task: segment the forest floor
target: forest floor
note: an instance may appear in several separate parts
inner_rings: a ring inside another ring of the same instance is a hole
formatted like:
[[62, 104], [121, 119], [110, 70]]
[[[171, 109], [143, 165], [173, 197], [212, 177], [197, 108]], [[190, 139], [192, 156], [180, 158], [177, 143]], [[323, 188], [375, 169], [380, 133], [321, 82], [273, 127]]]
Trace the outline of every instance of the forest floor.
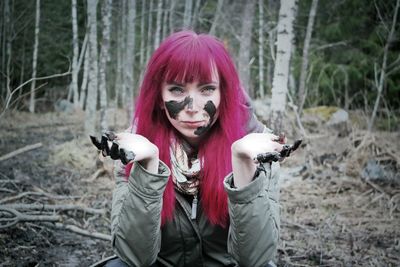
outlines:
[[[112, 254], [111, 245], [106, 239], [109, 234], [110, 216], [113, 182], [106, 172], [94, 179], [93, 175], [98, 168], [95, 150], [89, 142], [89, 138], [83, 136], [83, 113], [50, 113], [36, 114], [13, 112], [0, 119], [0, 266], [87, 266]], [[281, 194], [281, 237], [278, 252], [278, 266], [400, 266], [400, 184], [399, 180], [385, 181], [362, 179], [360, 173], [371, 158], [390, 165], [396, 174], [399, 169], [400, 133], [382, 132], [366, 136], [364, 132], [352, 130], [346, 137], [339, 137], [334, 129], [327, 129], [321, 124], [305, 141], [306, 146], [282, 163]], [[20, 148], [37, 144], [34, 148], [6, 159], [2, 157]], [[55, 217], [56, 223], [40, 222], [40, 214]], [[124, 113], [120, 112], [118, 116], [121, 124], [114, 127], [119, 130], [126, 128], [127, 121], [122, 120]], [[26, 210], [34, 204], [40, 204], [39, 208]], [[67, 206], [73, 204], [93, 210]], [[76, 233], [77, 227], [87, 235]], [[28, 207], [16, 206], [29, 203]], [[19, 210], [16, 215], [9, 212]], [[14, 225], [5, 226], [6, 222]]]

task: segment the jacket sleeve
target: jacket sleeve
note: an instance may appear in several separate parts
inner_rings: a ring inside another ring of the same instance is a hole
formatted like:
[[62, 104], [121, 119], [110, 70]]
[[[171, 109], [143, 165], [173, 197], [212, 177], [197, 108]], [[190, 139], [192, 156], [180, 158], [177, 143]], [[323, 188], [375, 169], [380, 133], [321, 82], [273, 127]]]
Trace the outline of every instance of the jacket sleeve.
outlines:
[[254, 267], [261, 266], [266, 266], [269, 261], [274, 259], [277, 249], [279, 238], [280, 225], [279, 192], [278, 180], [279, 174], [279, 163], [272, 163], [272, 165], [265, 164], [266, 173], [262, 172], [249, 184], [241, 189], [237, 189], [233, 187], [233, 174], [228, 175], [223, 182], [228, 195], [230, 223], [228, 242], [228, 251], [237, 261], [241, 267], [250, 266]]
[[150, 173], [138, 163], [135, 163], [127, 180], [121, 163], [117, 162], [114, 171], [116, 182], [116, 186], [113, 195], [111, 218], [112, 243], [114, 251], [122, 260], [131, 266], [149, 266], [156, 261], [157, 255], [160, 249], [161, 241], [161, 235], [160, 228], [161, 220], [162, 198], [170, 173], [169, 169], [161, 160], [157, 174]]

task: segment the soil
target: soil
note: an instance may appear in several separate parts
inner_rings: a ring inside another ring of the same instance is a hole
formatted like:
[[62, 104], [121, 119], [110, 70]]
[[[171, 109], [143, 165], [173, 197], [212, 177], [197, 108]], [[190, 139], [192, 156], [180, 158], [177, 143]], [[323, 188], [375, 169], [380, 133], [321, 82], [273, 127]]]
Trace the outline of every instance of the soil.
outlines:
[[[338, 137], [334, 132], [321, 130], [305, 141], [306, 146], [282, 163], [281, 185], [281, 234], [278, 252], [278, 266], [400, 266], [400, 185], [392, 182], [379, 184], [359, 178], [360, 165], [358, 170], [354, 164], [364, 162], [350, 157], [352, 141], [351, 137]], [[83, 113], [54, 113], [34, 114], [13, 112], [0, 119], [0, 157], [17, 149], [40, 142], [43, 146], [0, 161], [0, 204], [24, 203], [57, 204], [75, 204], [107, 211], [101, 216], [79, 211], [55, 211], [47, 215], [61, 215], [63, 225], [74, 225], [89, 231], [109, 235], [111, 202], [113, 185], [112, 179], [106, 172], [91, 181], [93, 175], [99, 167], [96, 152], [83, 132]], [[48, 222], [19, 222], [12, 226], [0, 229], [0, 266], [88, 266], [101, 259], [113, 254], [110, 241], [81, 235], [68, 230], [56, 229]], [[379, 147], [380, 136], [391, 143], [394, 150], [400, 151], [397, 133], [383, 133], [376, 138], [375, 145]], [[120, 129], [129, 124], [121, 111], [118, 117], [121, 124], [113, 127]], [[365, 155], [369, 150], [356, 152]], [[34, 215], [44, 214], [43, 210]], [[32, 192], [25, 195], [19, 195], [25, 192]], [[6, 218], [1, 211], [1, 218]]]

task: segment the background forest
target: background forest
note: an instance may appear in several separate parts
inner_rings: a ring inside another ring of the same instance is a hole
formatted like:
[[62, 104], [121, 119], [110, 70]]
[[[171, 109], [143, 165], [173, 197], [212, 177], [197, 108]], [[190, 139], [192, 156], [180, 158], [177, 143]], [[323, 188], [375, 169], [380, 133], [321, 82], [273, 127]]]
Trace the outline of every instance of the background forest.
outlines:
[[290, 140], [301, 137], [306, 145], [282, 166], [282, 234], [278, 257], [279, 266], [397, 266], [400, 262], [400, 142], [400, 35], [399, 0], [336, 0], [247, 0], [80, 0], [62, 1], [40, 0], [1, 0], [0, 7], [0, 266], [85, 266], [112, 254], [109, 238], [109, 214], [113, 182], [110, 178], [110, 161], [96, 159], [95, 151], [88, 142], [87, 134], [100, 134], [102, 129], [125, 129], [129, 125], [139, 84], [149, 57], [165, 36], [181, 29], [213, 34], [223, 41], [236, 63], [244, 87], [252, 99], [257, 116], [277, 132], [285, 131]]

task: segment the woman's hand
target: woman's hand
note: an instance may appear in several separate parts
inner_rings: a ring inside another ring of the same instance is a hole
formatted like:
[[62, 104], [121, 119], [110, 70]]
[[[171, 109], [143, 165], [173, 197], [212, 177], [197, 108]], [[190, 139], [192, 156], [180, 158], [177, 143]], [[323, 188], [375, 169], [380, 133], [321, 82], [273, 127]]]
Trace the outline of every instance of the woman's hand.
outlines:
[[251, 182], [255, 173], [257, 166], [256, 159], [258, 155], [263, 154], [269, 152], [279, 152], [283, 149], [283, 145], [286, 141], [286, 138], [277, 136], [269, 133], [251, 133], [238, 140], [232, 144], [232, 163], [234, 178], [234, 183], [237, 188], [240, 188], [245, 186]]
[[140, 162], [149, 172], [156, 173], [158, 172], [159, 156], [159, 152], [157, 147], [146, 138], [140, 135], [124, 132], [115, 134], [111, 132], [104, 133], [100, 142], [95, 137], [91, 136], [91, 139], [93, 143], [98, 149], [102, 151], [103, 156], [109, 156], [115, 160], [120, 159], [123, 164], [128, 164], [134, 162]]

